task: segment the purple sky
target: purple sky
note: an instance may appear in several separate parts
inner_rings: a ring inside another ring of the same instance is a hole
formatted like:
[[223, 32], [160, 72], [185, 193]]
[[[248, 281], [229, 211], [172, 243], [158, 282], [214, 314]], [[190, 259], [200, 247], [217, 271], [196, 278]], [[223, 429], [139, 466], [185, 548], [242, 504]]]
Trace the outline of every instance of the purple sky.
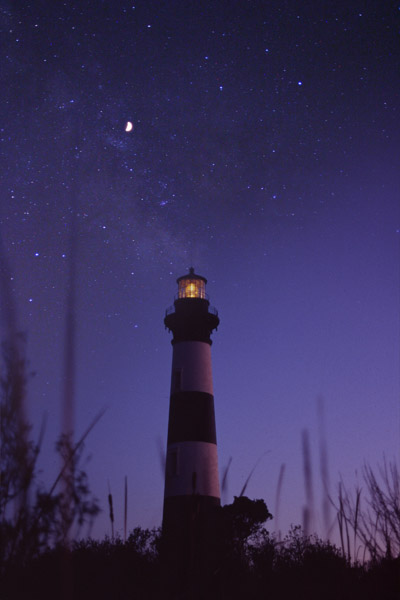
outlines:
[[[352, 486], [365, 461], [373, 466], [400, 454], [399, 369], [399, 107], [399, 6], [393, 2], [309, 2], [220, 2], [91, 2], [84, 8], [42, 2], [3, 2], [0, 14], [3, 41], [1, 124], [1, 232], [11, 270], [20, 326], [28, 335], [27, 353], [35, 376], [29, 383], [28, 408], [36, 436], [43, 415], [47, 413], [47, 429], [40, 462], [42, 480], [51, 481], [60, 465], [53, 449], [61, 427], [62, 365], [69, 237], [74, 185], [77, 190], [78, 262], [76, 437], [80, 436], [102, 408], [108, 411], [86, 440], [90, 484], [103, 509], [92, 532], [99, 537], [110, 532], [106, 505], [109, 481], [114, 498], [117, 531], [123, 528], [123, 482], [129, 477], [129, 527], [160, 525], [164, 483], [159, 454], [166, 442], [172, 349], [162, 319], [176, 292], [176, 279], [192, 265], [209, 280], [207, 290], [222, 319], [212, 345], [217, 431], [221, 473], [232, 456], [224, 502], [232, 501], [259, 459], [245, 494], [264, 499], [273, 514], [280, 466], [286, 465], [279, 508], [279, 527], [301, 523], [305, 499], [301, 438], [304, 428], [309, 431], [314, 484], [315, 514], [313, 528], [323, 534], [321, 477], [319, 467], [318, 397], [322, 399], [332, 496], [341, 477]], [[126, 121], [133, 122], [133, 132], [125, 132]]]

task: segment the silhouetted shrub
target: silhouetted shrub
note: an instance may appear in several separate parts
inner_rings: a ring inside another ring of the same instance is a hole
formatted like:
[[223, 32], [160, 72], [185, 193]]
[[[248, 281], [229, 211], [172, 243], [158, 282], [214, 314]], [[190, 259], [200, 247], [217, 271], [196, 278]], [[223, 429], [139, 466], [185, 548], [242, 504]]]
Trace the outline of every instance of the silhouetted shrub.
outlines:
[[[77, 534], [86, 521], [91, 521], [99, 511], [97, 503], [90, 493], [86, 473], [78, 467], [84, 445], [80, 442], [72, 449], [69, 442], [62, 436], [56, 444], [56, 451], [62, 456], [63, 466], [58, 477], [50, 488], [46, 489], [37, 482], [36, 462], [40, 449], [40, 441], [36, 445], [29, 439], [31, 428], [24, 415], [24, 401], [27, 376], [23, 348], [23, 340], [19, 338], [18, 343], [4, 345], [2, 375], [0, 379], [0, 415], [1, 441], [0, 464], [0, 573], [12, 569], [14, 564], [19, 568], [42, 554], [48, 547], [55, 546], [65, 539], [65, 535], [75, 523]], [[68, 494], [58, 488], [58, 484], [62, 479], [62, 472], [68, 464]]]

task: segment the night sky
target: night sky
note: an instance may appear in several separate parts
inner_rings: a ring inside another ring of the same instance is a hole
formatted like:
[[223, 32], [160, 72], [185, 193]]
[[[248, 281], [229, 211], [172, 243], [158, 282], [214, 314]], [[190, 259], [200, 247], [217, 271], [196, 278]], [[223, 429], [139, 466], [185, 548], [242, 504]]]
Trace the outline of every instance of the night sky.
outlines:
[[78, 439], [103, 407], [107, 411], [86, 440], [87, 471], [92, 489], [103, 509], [92, 533], [100, 537], [110, 532], [107, 510], [108, 484], [113, 492], [116, 530], [123, 531], [123, 478], [128, 477], [129, 499], [128, 526], [156, 527], [161, 523], [163, 492], [162, 451], [166, 444], [172, 347], [162, 319], [177, 290], [176, 279], [192, 266], [208, 279], [207, 290], [222, 319], [212, 345], [217, 431], [221, 474], [232, 456], [223, 502], [232, 502], [257, 462], [245, 495], [264, 499], [274, 515], [280, 466], [285, 465], [277, 524], [285, 532], [292, 522], [301, 524], [306, 498], [303, 473], [302, 432], [308, 430], [314, 491], [313, 529], [324, 534], [320, 461], [321, 437], [327, 444], [330, 492], [334, 497], [341, 477], [351, 487], [359, 478], [365, 461], [373, 466], [400, 453], [399, 368], [399, 292], [400, 4], [392, 1], [170, 1], [0, 2], [1, 48], [1, 234], [21, 330], [27, 333], [27, 353], [34, 376], [28, 383], [28, 412], [36, 437], [44, 414], [48, 419], [39, 465], [43, 482], [52, 482], [60, 465], [53, 448], [61, 429], [64, 333], [72, 215], [77, 224], [77, 267], [75, 435]]

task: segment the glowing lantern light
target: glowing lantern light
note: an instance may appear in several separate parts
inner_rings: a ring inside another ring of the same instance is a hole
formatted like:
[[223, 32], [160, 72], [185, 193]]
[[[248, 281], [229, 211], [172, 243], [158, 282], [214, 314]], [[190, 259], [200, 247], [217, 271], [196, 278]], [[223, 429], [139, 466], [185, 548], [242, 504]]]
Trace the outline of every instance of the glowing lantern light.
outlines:
[[206, 279], [194, 273], [194, 269], [190, 268], [189, 274], [178, 279], [178, 298], [198, 298], [205, 299], [206, 297], [205, 287], [206, 283]]

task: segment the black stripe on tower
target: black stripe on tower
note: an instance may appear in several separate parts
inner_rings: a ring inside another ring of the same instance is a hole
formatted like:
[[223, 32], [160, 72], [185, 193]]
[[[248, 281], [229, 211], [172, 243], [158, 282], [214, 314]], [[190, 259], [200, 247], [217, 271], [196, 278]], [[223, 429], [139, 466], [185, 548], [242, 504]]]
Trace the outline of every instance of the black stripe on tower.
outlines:
[[213, 330], [218, 328], [219, 323], [219, 319], [217, 315], [209, 311], [209, 304], [208, 300], [200, 298], [187, 298], [174, 300], [175, 312], [168, 313], [164, 320], [165, 325], [173, 334], [172, 344], [183, 341], [202, 341], [212, 345], [210, 337]]
[[199, 441], [212, 443], [216, 444], [216, 432], [214, 406], [214, 399], [212, 395], [204, 392], [190, 391], [183, 391], [172, 394], [170, 398], [169, 423], [168, 432], [168, 444], [186, 441]]

